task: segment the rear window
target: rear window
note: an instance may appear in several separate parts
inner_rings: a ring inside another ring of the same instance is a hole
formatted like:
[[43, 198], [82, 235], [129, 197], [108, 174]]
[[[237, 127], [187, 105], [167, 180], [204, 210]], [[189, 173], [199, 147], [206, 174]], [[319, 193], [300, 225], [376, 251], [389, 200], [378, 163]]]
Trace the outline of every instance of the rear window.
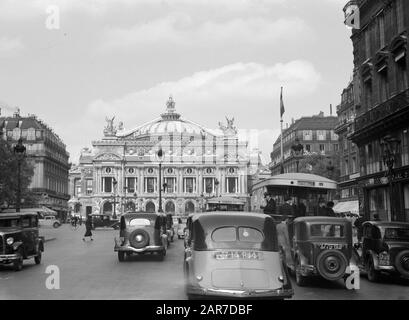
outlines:
[[386, 228], [385, 230], [384, 239], [387, 240], [398, 240], [409, 241], [409, 229], [401, 228]]
[[219, 228], [212, 232], [212, 240], [215, 242], [233, 242], [237, 241], [244, 242], [261, 243], [264, 239], [263, 234], [258, 230], [253, 228], [245, 227], [222, 227], [224, 228]]
[[130, 226], [147, 226], [151, 225], [151, 223], [149, 219], [146, 219], [138, 218], [136, 219], [132, 219], [129, 223]]
[[330, 237], [339, 238], [344, 237], [344, 226], [342, 225], [326, 224], [313, 224], [315, 225], [311, 225], [311, 236], [314, 237]]

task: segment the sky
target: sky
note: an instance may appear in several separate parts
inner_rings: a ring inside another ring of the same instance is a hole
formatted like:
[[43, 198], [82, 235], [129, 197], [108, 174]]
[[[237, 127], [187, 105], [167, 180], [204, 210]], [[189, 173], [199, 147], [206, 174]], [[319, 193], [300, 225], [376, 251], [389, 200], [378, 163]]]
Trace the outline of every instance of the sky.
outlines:
[[329, 116], [330, 104], [336, 107], [340, 102], [341, 93], [351, 79], [353, 63], [351, 32], [343, 23], [344, 17], [342, 9], [347, 0], [91, 0], [0, 0], [0, 106], [2, 115], [12, 115], [18, 106], [22, 115], [35, 114], [53, 128], [67, 146], [71, 162], [77, 163], [81, 149], [102, 138], [107, 116], [123, 122], [125, 129], [129, 130], [155, 118], [164, 112], [167, 99], [171, 93], [176, 103], [176, 109], [183, 117], [209, 128], [217, 128], [220, 121], [234, 117], [237, 129], [259, 133], [257, 139], [251, 138], [267, 160], [280, 131], [279, 105], [280, 87], [283, 86], [285, 110], [284, 125], [302, 116], [311, 116], [322, 111]]

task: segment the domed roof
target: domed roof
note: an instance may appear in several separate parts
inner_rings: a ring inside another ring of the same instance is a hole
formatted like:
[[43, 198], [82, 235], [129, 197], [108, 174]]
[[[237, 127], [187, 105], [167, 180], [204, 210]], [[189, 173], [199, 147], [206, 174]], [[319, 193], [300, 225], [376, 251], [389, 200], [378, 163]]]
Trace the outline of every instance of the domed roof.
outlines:
[[202, 126], [189, 120], [183, 118], [180, 114], [176, 113], [175, 107], [175, 103], [172, 97], [170, 97], [166, 104], [167, 108], [165, 113], [161, 114], [161, 117], [141, 125], [129, 131], [117, 135], [123, 137], [131, 135], [167, 135], [171, 133], [177, 133], [195, 135], [202, 135], [207, 134], [214, 135], [214, 133]]

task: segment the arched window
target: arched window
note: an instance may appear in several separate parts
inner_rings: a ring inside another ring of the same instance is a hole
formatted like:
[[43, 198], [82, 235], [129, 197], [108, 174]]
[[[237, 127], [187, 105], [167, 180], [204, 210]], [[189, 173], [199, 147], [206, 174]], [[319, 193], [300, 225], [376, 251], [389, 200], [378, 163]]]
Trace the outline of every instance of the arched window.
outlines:
[[175, 213], [175, 204], [171, 201], [170, 201], [166, 203], [165, 208], [165, 212], [168, 213]]
[[149, 201], [146, 205], [146, 212], [152, 213], [156, 212], [155, 204], [154, 203], [150, 201], [150, 203]]
[[112, 214], [113, 210], [113, 204], [110, 202], [105, 202], [103, 206], [103, 213], [105, 214], [107, 213]]
[[195, 208], [194, 204], [190, 201], [189, 201], [185, 203], [185, 213], [194, 213], [195, 209]]

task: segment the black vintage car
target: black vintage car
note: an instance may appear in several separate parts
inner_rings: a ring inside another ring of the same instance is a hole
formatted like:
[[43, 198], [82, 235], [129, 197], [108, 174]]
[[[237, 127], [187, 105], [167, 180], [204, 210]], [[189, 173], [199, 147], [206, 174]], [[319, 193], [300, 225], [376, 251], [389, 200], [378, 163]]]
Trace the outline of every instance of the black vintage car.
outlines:
[[112, 228], [116, 230], [119, 229], [119, 219], [113, 219], [111, 215], [107, 214], [91, 214], [90, 216], [92, 219], [92, 227], [93, 229], [98, 228]]
[[39, 236], [38, 217], [36, 212], [30, 213], [25, 212], [23, 213], [0, 213], [0, 264], [12, 264], [15, 271], [20, 271], [23, 267], [23, 260], [33, 258], [36, 264], [41, 264], [42, 253], [44, 250], [44, 239]]
[[189, 299], [206, 296], [211, 297], [238, 298], [262, 298], [283, 299], [292, 297], [293, 291], [287, 269], [284, 263], [283, 253], [279, 251], [277, 236], [273, 219], [267, 215], [243, 212], [211, 212], [188, 216], [184, 260], [184, 270], [186, 285], [186, 293]]
[[357, 251], [359, 255], [359, 264], [361, 268], [367, 272], [368, 281], [377, 282], [381, 273], [386, 273], [400, 276], [409, 280], [409, 223], [397, 222], [369, 221], [363, 224], [363, 235], [362, 242]]
[[347, 277], [347, 267], [355, 264], [352, 258], [353, 247], [352, 238], [352, 225], [350, 221], [344, 218], [326, 217], [316, 216], [318, 217], [304, 217], [296, 218], [292, 223], [284, 222], [277, 226], [279, 237], [279, 241], [286, 254], [286, 263], [288, 268], [295, 274], [297, 286], [306, 286], [309, 277], [314, 276], [319, 276], [327, 280], [334, 281]]
[[166, 220], [164, 214], [136, 212], [137, 213], [127, 213], [122, 215], [120, 221], [119, 238], [115, 238], [115, 244], [114, 251], [118, 253], [118, 261], [125, 261], [125, 256], [129, 256], [135, 254], [158, 253], [163, 259], [166, 255], [167, 245], [168, 241], [166, 231]]

